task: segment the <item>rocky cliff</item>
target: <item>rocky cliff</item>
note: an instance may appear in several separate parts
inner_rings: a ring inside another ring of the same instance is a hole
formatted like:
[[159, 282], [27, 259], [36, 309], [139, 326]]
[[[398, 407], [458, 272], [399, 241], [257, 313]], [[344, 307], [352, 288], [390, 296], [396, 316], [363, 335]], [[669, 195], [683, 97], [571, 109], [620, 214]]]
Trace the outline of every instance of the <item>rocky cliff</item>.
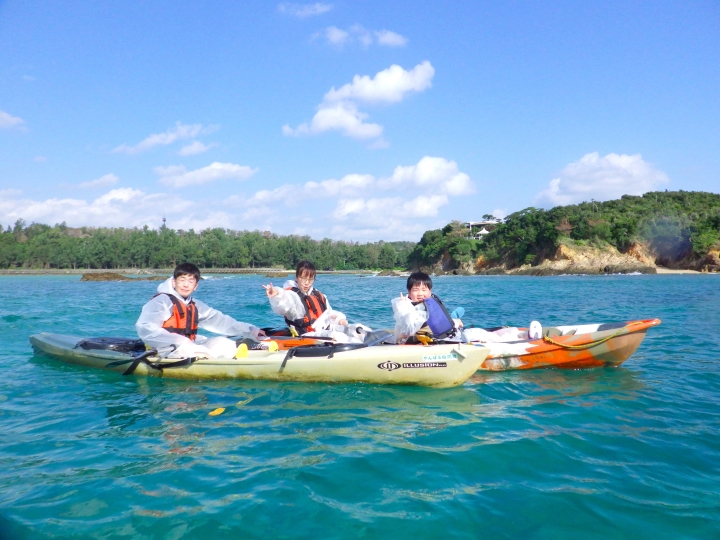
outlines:
[[643, 245], [633, 245], [627, 253], [620, 253], [615, 247], [608, 245], [601, 247], [589, 245], [567, 244], [560, 244], [554, 254], [535, 265], [528, 264], [513, 268], [502, 265], [494, 266], [487, 264], [481, 256], [475, 263], [471, 273], [491, 275], [505, 274], [510, 275], [541, 275], [539, 276], [570, 274], [598, 274], [635, 273], [652, 274], [657, 273], [657, 268], [651, 255]]

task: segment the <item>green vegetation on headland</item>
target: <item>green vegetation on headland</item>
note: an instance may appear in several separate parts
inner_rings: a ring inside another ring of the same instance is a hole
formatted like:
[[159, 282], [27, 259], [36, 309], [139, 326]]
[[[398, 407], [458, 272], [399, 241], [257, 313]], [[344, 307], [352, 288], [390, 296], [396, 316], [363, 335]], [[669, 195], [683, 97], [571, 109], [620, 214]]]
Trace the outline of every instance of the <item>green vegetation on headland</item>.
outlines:
[[316, 241], [307, 236], [280, 236], [267, 232], [241, 232], [217, 228], [200, 231], [177, 231], [167, 228], [155, 229], [93, 228], [85, 227], [73, 229], [61, 224], [52, 227], [34, 223], [28, 226], [19, 219], [14, 226], [0, 232], [0, 269], [21, 268], [66, 269], [173, 268], [178, 262], [191, 261], [203, 268], [230, 268], [279, 267], [293, 269], [301, 259], [312, 260], [320, 270], [388, 269], [405, 266], [407, 254], [414, 247], [414, 242], [381, 242], [363, 244], [328, 240]]
[[568, 246], [573, 249], [596, 248], [600, 250], [615, 249], [621, 254], [629, 254], [648, 265], [658, 264], [669, 267], [718, 270], [717, 251], [720, 247], [720, 194], [678, 191], [674, 192], [651, 192], [641, 196], [624, 196], [620, 199], [603, 202], [587, 202], [576, 205], [560, 206], [547, 210], [528, 208], [510, 215], [480, 240], [474, 239], [462, 222], [454, 222], [439, 230], [427, 231], [408, 257], [409, 266], [438, 268], [443, 270], [458, 269], [468, 272], [475, 272], [493, 268], [509, 270], [527, 265], [535, 267], [546, 261], [557, 258], [560, 246]]
[[[171, 268], [180, 261], [192, 261], [204, 268], [294, 268], [298, 260], [309, 259], [321, 270], [351, 270], [409, 268], [423, 268], [437, 272], [476, 273], [499, 273], [518, 270], [528, 273], [561, 273], [569, 271], [565, 266], [548, 267], [548, 263], [562, 259], [571, 262], [579, 253], [588, 265], [601, 265], [600, 271], [642, 271], [657, 264], [673, 268], [720, 271], [720, 195], [710, 192], [650, 192], [642, 196], [625, 196], [617, 200], [556, 207], [549, 210], [528, 208], [510, 215], [481, 238], [461, 222], [453, 222], [441, 229], [426, 231], [419, 242], [382, 242], [362, 244], [325, 239], [318, 241], [306, 236], [280, 236], [268, 232], [207, 229], [200, 232], [168, 229], [70, 228], [65, 225], [26, 224], [21, 220], [0, 233], [0, 269], [22, 268], [67, 269]], [[574, 270], [585, 273], [588, 266], [579, 266]]]

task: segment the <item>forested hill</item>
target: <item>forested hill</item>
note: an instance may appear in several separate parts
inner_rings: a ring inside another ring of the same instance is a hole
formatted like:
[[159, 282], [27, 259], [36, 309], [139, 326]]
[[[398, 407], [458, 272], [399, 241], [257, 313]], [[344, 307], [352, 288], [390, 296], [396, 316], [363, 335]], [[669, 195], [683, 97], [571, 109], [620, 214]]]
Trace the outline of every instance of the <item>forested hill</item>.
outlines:
[[642, 196], [624, 196], [620, 199], [603, 202], [587, 202], [576, 205], [560, 206], [547, 210], [528, 208], [510, 215], [481, 240], [472, 239], [462, 223], [454, 222], [439, 230], [427, 231], [408, 257], [409, 264], [414, 267], [431, 266], [438, 263], [443, 255], [455, 268], [481, 257], [486, 261], [511, 268], [526, 264], [536, 264], [551, 256], [563, 241], [578, 244], [611, 245], [624, 253], [634, 244], [642, 244], [662, 265], [702, 258], [713, 248], [720, 246], [720, 195], [706, 192], [649, 192]]
[[325, 239], [318, 241], [306, 236], [281, 236], [267, 232], [208, 229], [198, 232], [167, 229], [70, 228], [65, 225], [26, 224], [21, 220], [0, 233], [0, 268], [81, 268], [104, 269], [129, 268], [169, 268], [182, 261], [192, 261], [204, 268], [294, 267], [300, 259], [312, 260], [320, 270], [413, 268], [437, 266], [442, 258], [444, 268], [471, 267], [478, 260], [511, 268], [527, 264], [535, 265], [552, 256], [561, 243], [587, 244], [601, 247], [611, 245], [623, 252], [640, 243], [660, 264], [675, 266], [702, 259], [709, 251], [720, 248], [720, 195], [710, 192], [650, 192], [642, 196], [625, 196], [617, 200], [556, 207], [550, 210], [528, 208], [510, 215], [481, 240], [476, 240], [462, 222], [453, 222], [442, 229], [427, 231], [419, 242], [382, 242], [362, 244]]
[[181, 262], [190, 261], [203, 268], [227, 268], [282, 267], [292, 270], [301, 259], [311, 260], [320, 270], [387, 269], [405, 267], [407, 255], [414, 246], [414, 242], [382, 242], [362, 244], [325, 239], [318, 241], [306, 236], [281, 236], [266, 232], [235, 231], [217, 228], [200, 231], [177, 231], [167, 228], [156, 229], [90, 228], [70, 228], [63, 224], [52, 226], [37, 224], [26, 225], [24, 221], [18, 220], [13, 227], [0, 228], [0, 269], [17, 268], [67, 269], [170, 268]]

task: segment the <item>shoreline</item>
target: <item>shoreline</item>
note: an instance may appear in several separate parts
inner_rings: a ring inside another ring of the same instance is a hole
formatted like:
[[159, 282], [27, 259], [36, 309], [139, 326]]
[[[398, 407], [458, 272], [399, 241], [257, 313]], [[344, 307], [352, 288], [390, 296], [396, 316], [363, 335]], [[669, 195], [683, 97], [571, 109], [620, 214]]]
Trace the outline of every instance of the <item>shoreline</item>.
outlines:
[[[94, 274], [111, 272], [127, 276], [143, 276], [172, 275], [173, 269], [144, 269], [131, 268], [127, 269], [0, 269], [0, 276], [35, 275], [71, 275]], [[260, 275], [264, 276], [269, 274], [273, 277], [282, 277], [283, 273], [292, 276], [294, 270], [282, 270], [275, 268], [217, 268], [213, 269], [201, 269], [202, 275], [225, 274]], [[336, 270], [326, 271], [317, 271], [318, 274], [329, 275], [379, 275], [382, 271], [372, 270]], [[671, 269], [658, 266], [656, 275], [689, 274], [703, 275], [713, 273], [687, 269]], [[399, 271], [395, 270], [396, 276], [405, 277], [406, 271]], [[485, 274], [456, 274], [460, 276], [487, 275]], [[517, 273], [504, 273], [499, 275], [525, 275]], [[603, 272], [596, 274], [582, 274], [585, 275], [607, 275]], [[455, 275], [450, 273], [437, 275]]]
[[[124, 269], [0, 269], [0, 275], [75, 275], [105, 273], [111, 272], [124, 275], [141, 276], [164, 275], [172, 275], [174, 268], [156, 269], [148, 269], [126, 268]], [[211, 274], [246, 274], [251, 275], [284, 274], [290, 275], [294, 274], [294, 270], [286, 270], [275, 268], [201, 268], [200, 270], [202, 275]], [[337, 274], [341, 275], [364, 274], [375, 274], [380, 271], [368, 270], [338, 270], [328, 271], [318, 270], [316, 274]]]
[[684, 269], [671, 269], [657, 266], [657, 274], [703, 274], [703, 273], [707, 274], [709, 272], [702, 272], [694, 270]]

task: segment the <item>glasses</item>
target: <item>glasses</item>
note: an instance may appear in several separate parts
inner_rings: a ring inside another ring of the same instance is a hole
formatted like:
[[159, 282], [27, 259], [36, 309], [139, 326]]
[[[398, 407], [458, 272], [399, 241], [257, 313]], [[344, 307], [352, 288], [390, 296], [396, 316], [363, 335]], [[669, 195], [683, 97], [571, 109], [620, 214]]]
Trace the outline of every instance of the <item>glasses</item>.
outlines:
[[313, 283], [315, 279], [315, 277], [296, 277], [296, 281], [298, 282]]

